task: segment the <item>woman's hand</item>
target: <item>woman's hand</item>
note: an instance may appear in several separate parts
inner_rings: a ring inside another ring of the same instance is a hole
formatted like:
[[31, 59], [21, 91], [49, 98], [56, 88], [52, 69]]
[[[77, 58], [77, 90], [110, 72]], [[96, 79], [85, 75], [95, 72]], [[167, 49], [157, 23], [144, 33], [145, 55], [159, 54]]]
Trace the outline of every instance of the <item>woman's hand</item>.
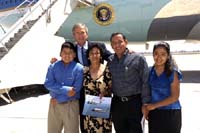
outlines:
[[104, 95], [102, 94], [104, 93], [100, 93], [99, 95], [100, 99], [100, 104], [102, 101], [102, 99]]

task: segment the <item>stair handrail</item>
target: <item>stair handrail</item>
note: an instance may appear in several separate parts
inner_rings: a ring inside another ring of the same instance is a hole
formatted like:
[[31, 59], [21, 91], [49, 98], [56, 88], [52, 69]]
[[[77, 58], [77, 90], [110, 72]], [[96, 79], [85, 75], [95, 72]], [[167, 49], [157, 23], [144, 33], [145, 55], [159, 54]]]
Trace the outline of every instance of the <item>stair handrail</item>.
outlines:
[[[30, 5], [31, 5], [35, 2], [37, 2], [35, 0], [29, 1], [31, 0], [26, 0], [24, 1], [19, 5], [17, 7], [16, 6], [14, 10], [21, 12], [19, 11], [23, 5], [27, 2], [30, 4], [27, 4], [25, 8], [28, 8], [26, 7], [31, 8]], [[13, 11], [11, 12], [8, 14], [6, 14], [8, 15], [0, 19], [0, 22], [8, 18], [9, 17], [7, 16], [17, 13]], [[5, 31], [5, 29], [4, 29], [2, 24], [0, 24], [3, 30]]]
[[35, 0], [30, 0], [32, 1], [28, 0], [26, 0], [24, 1], [15, 8], [15, 10], [20, 8], [21, 7], [27, 2], [30, 4], [28, 4], [29, 6], [35, 2], [38, 2]]
[[[41, 0], [37, 2], [32, 8], [30, 12], [28, 12], [20, 19], [12, 26], [9, 28], [8, 32], [5, 33], [1, 39], [0, 42], [5, 49], [6, 47], [4, 43], [4, 42], [7, 38], [8, 36], [9, 38], [12, 36], [9, 37], [10, 34], [14, 32], [13, 31], [17, 29], [20, 25], [24, 23], [25, 25], [26, 23], [25, 19], [26, 20], [30, 15], [33, 15], [31, 14], [35, 12], [34, 11], [40, 7], [42, 10], [42, 12], [39, 12], [41, 13], [45, 11], [45, 10], [42, 5], [45, 1], [48, 1], [46, 0]], [[47, 7], [46, 11], [48, 8], [50, 8], [50, 6], [51, 2]], [[42, 15], [40, 14], [37, 16]], [[53, 0], [56, 1], [58, 0]]]
[[94, 3], [93, 0], [92, 1], [84, 0], [78, 0], [79, 2], [84, 4], [85, 5], [90, 7], [94, 7]]
[[27, 2], [29, 3], [24, 7], [27, 8], [28, 6], [29, 11], [31, 9], [31, 5], [37, 2], [37, 0], [30, 0], [32, 1], [28, 0], [26, 0], [23, 2], [14, 9], [15, 10], [20, 11], [18, 12], [22, 11], [20, 10], [22, 6], [23, 8], [23, 5]]

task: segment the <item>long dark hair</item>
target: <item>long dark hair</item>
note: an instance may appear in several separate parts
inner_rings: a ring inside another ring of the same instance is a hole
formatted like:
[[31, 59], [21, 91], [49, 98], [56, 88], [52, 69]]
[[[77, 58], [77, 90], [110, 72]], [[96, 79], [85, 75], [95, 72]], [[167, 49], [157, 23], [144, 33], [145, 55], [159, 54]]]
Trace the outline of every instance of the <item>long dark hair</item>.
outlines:
[[158, 43], [154, 45], [153, 50], [153, 55], [155, 51], [155, 50], [160, 47], [164, 48], [169, 56], [169, 57], [166, 62], [165, 65], [165, 70], [163, 70], [167, 73], [166, 74], [168, 78], [170, 76], [172, 72], [174, 67], [178, 68], [178, 67], [175, 61], [172, 57], [170, 50], [170, 47], [168, 43], [163, 41], [159, 42]]

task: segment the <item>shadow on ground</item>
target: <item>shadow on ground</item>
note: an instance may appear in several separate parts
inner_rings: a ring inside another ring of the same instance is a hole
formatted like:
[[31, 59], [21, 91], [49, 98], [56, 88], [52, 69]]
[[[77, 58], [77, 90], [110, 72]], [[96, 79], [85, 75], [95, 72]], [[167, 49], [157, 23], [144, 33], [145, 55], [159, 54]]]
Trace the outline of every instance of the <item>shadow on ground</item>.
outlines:
[[183, 77], [183, 79], [182, 83], [200, 83], [200, 71], [182, 71]]
[[[13, 101], [17, 102], [17, 101], [25, 99], [31, 97], [37, 97], [41, 95], [43, 95], [49, 93], [47, 89], [42, 85], [28, 85], [30, 86], [26, 86], [20, 87], [12, 88], [9, 93], [11, 98], [12, 98]], [[200, 71], [182, 71], [183, 77], [183, 81], [180, 83], [200, 83]], [[3, 99], [0, 98], [0, 106], [6, 105], [10, 103], [6, 103]], [[8, 97], [5, 93], [4, 96], [8, 98]]]
[[[20, 100], [21, 100], [31, 97], [37, 97], [41, 95], [43, 95], [49, 93], [47, 89], [42, 85], [29, 85], [27, 86], [12, 88], [9, 93], [9, 94], [13, 101], [16, 102]], [[4, 100], [0, 98], [0, 106], [6, 105], [10, 103], [5, 102]], [[7, 94], [4, 93], [3, 95], [8, 98]]]

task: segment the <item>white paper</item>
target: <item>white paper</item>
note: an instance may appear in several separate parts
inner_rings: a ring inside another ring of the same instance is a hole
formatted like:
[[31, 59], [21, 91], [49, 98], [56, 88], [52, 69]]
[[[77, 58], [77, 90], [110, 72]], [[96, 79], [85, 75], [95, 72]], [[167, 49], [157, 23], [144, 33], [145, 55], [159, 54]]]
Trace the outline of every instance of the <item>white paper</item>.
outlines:
[[141, 124], [143, 133], [145, 133], [145, 119], [144, 114], [141, 120]]

